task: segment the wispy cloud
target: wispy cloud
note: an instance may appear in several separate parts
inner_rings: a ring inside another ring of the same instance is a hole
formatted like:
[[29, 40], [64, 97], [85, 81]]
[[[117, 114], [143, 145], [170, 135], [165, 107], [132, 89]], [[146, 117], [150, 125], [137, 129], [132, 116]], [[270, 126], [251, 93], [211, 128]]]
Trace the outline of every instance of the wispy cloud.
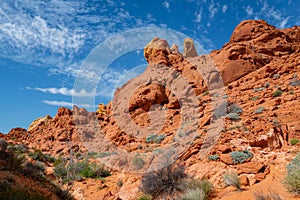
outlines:
[[264, 0], [261, 0], [257, 2], [257, 7], [259, 8], [261, 8], [256, 11], [252, 7], [248, 5], [245, 10], [247, 17], [251, 17], [255, 19], [264, 19], [268, 21], [269, 23], [273, 24], [279, 28], [285, 28], [288, 24], [288, 22], [291, 17], [287, 15], [284, 11], [285, 10], [279, 10], [274, 7], [269, 5], [268, 1]]
[[228, 8], [228, 6], [227, 5], [223, 5], [222, 9], [222, 13], [226, 13], [226, 12]]
[[[63, 1], [57, 0], [48, 1], [42, 0], [24, 0], [20, 1], [14, 0], [1, 0], [0, 5], [0, 57], [12, 60], [32, 66], [47, 67], [53, 72], [66, 74], [68, 75], [72, 72], [76, 72], [89, 52], [109, 35], [116, 32], [143, 25], [152, 19], [145, 19], [135, 18], [124, 8], [124, 4], [117, 4], [113, 1], [109, 0], [104, 0], [103, 3], [96, 4], [92, 4], [87, 1], [67, 0]], [[95, 14], [96, 11], [102, 14]], [[76, 76], [75, 73], [70, 75]]]
[[94, 95], [95, 95], [95, 91], [89, 92], [88, 92], [84, 90], [78, 91], [73, 90], [75, 89], [69, 89], [64, 87], [60, 88], [54, 88], [56, 87], [50, 88], [42, 88], [36, 87], [34, 88], [28, 87], [25, 88], [29, 90], [34, 90], [39, 91], [44, 93], [48, 93], [58, 95], [70, 96], [79, 97], [90, 97]]
[[195, 13], [195, 22], [197, 23], [201, 23], [202, 18], [203, 8], [202, 7], [197, 11]]
[[218, 12], [220, 5], [218, 3], [214, 3], [214, 2], [215, 1], [211, 0], [211, 2], [208, 8], [209, 12], [209, 16], [210, 18], [214, 18], [215, 14]]
[[[74, 105], [73, 103], [64, 101], [48, 100], [43, 100], [43, 103], [50, 105], [64, 107], [73, 107]], [[95, 106], [88, 104], [80, 104], [75, 106], [81, 107], [88, 108], [94, 108]]]
[[165, 7], [169, 12], [170, 10], [169, 11], [170, 6], [170, 3], [168, 1], [164, 1], [162, 4], [164, 8]]
[[253, 8], [252, 7], [248, 5], [245, 10], [247, 14], [247, 16], [249, 16], [253, 15]]
[[0, 35], [1, 39], [10, 38], [10, 42], [17, 48], [21, 48], [25, 47], [29, 50], [38, 47], [45, 49], [49, 49], [51, 52], [63, 55], [65, 55], [65, 52], [77, 52], [81, 48], [84, 43], [85, 34], [77, 33], [76, 30], [72, 31], [65, 27], [61, 26], [57, 28], [51, 27], [47, 23], [43, 18], [39, 16], [35, 16], [32, 20], [29, 27], [26, 23], [7, 22], [7, 23], [0, 24], [0, 29], [2, 34]]

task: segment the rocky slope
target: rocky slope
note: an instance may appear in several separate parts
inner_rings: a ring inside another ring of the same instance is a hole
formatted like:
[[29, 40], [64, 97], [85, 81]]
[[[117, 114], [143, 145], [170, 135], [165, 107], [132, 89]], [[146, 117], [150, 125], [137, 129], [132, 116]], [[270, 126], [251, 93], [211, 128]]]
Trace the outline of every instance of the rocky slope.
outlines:
[[[212, 51], [209, 55], [198, 56], [190, 38], [185, 41], [185, 52], [180, 53], [176, 45], [169, 46], [166, 40], [155, 38], [144, 48], [145, 58], [149, 64], [145, 72], [127, 83], [115, 92], [114, 99], [106, 106], [100, 104], [97, 112], [91, 113], [76, 107], [72, 110], [60, 108], [54, 118], [47, 117], [36, 120], [28, 130], [17, 128], [10, 131], [7, 135], [1, 136], [13, 143], [24, 143], [30, 147], [40, 149], [55, 156], [67, 156], [71, 153], [99, 152], [111, 156], [101, 156], [100, 160], [111, 168], [113, 176], [107, 179], [107, 187], [99, 191], [90, 191], [89, 184], [99, 184], [89, 180], [85, 184], [75, 183], [75, 193], [81, 191], [81, 199], [138, 199], [140, 179], [144, 176], [139, 173], [157, 167], [157, 162], [167, 162], [164, 164], [180, 163], [184, 165], [186, 174], [190, 177], [197, 179], [208, 178], [216, 188], [210, 198], [215, 199], [252, 199], [258, 185], [266, 191], [271, 184], [277, 184], [281, 188], [286, 166], [299, 150], [299, 144], [291, 145], [291, 139], [300, 139], [300, 87], [300, 27], [296, 27], [280, 30], [261, 20], [248, 20], [240, 23], [234, 31], [229, 41], [219, 50]], [[236, 171], [245, 191], [238, 192], [224, 184], [223, 174], [231, 170]], [[143, 165], [137, 168], [132, 160], [137, 159], [137, 155], [143, 155]], [[279, 193], [287, 199], [298, 199], [282, 188]], [[235, 158], [233, 154], [250, 155], [242, 161]], [[116, 181], [122, 179], [122, 187], [116, 187]], [[171, 161], [161, 160], [169, 156]]]

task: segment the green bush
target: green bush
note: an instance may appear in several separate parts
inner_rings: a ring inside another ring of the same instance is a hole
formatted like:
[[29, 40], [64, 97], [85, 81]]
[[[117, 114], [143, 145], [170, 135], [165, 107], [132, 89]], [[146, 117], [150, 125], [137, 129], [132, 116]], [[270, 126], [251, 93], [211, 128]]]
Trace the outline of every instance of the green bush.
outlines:
[[185, 176], [184, 169], [183, 167], [173, 166], [174, 165], [170, 165], [164, 168], [163, 168], [156, 171], [150, 172], [143, 177], [141, 181], [141, 183], [140, 190], [145, 193], [148, 194], [152, 195], [154, 197], [158, 196], [164, 193], [171, 195], [174, 191], [180, 190], [180, 186], [182, 181]]
[[199, 188], [196, 188], [194, 189], [187, 189], [183, 195], [182, 200], [203, 200], [207, 199], [205, 197], [204, 191]]
[[140, 198], [139, 196], [139, 200], [152, 200], [153, 199], [152, 196], [145, 194], [143, 194]]
[[258, 191], [254, 192], [254, 194], [255, 200], [282, 200], [284, 199], [280, 197], [275, 191], [271, 190], [268, 190], [270, 191], [266, 194], [261, 191]]
[[29, 155], [32, 159], [41, 161], [44, 160], [44, 156], [45, 157], [43, 153], [40, 151], [42, 150], [36, 149], [32, 152], [29, 152], [28, 157]]
[[234, 186], [239, 190], [241, 189], [241, 185], [240, 184], [238, 175], [234, 172], [228, 172], [224, 174], [223, 177], [224, 181], [227, 186]]
[[276, 89], [278, 90], [274, 91], [272, 95], [274, 96], [272, 97], [278, 97], [282, 95], [283, 91], [280, 90], [280, 89]]
[[296, 157], [287, 165], [287, 171], [288, 173], [286, 177], [285, 178], [285, 183], [287, 187], [289, 190], [290, 191], [299, 195], [300, 195], [300, 153], [298, 153]]
[[264, 113], [262, 112], [266, 109], [264, 107], [260, 107], [256, 110], [254, 110], [256, 111], [253, 113], [258, 114]]
[[208, 156], [208, 160], [215, 161], [219, 159], [219, 156], [215, 154], [216, 155], [212, 155]]
[[145, 161], [139, 156], [135, 156], [132, 161], [133, 168], [136, 170], [138, 170], [142, 169], [145, 163]]
[[151, 134], [147, 136], [146, 139], [146, 143], [161, 143], [166, 137], [166, 135], [162, 134], [163, 135]]
[[286, 185], [289, 191], [298, 194], [296, 195], [300, 195], [300, 167], [297, 167], [297, 168], [289, 172], [286, 177], [285, 180]]
[[206, 200], [211, 192], [213, 187], [211, 183], [207, 180], [205, 179], [203, 180], [192, 180], [188, 181], [184, 184], [185, 186], [185, 191], [183, 195], [182, 200]]
[[240, 118], [239, 114], [237, 113], [230, 113], [226, 115], [226, 117], [232, 120], [239, 120]]
[[299, 143], [299, 140], [297, 139], [291, 139], [290, 142], [291, 145], [295, 145]]
[[293, 171], [294, 171], [299, 168], [300, 168], [300, 153], [298, 153], [294, 159], [288, 164], [286, 168], [287, 168], [287, 172], [290, 173]]
[[253, 154], [247, 150], [243, 151], [235, 151], [230, 153], [230, 155], [233, 160], [233, 162], [234, 164], [243, 163], [250, 158], [254, 157], [253, 156]]

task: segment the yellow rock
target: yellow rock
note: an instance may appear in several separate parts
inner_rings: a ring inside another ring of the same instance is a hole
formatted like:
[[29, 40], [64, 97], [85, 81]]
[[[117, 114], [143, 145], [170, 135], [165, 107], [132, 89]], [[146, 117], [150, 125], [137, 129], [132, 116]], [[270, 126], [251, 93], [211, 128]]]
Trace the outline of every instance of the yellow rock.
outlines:
[[46, 122], [52, 119], [52, 117], [48, 115], [47, 116], [38, 118], [33, 121], [29, 126], [27, 131], [29, 131], [33, 129], [35, 127], [44, 122]]
[[96, 112], [96, 113], [105, 114], [106, 114], [106, 112], [107, 106], [102, 103], [101, 102], [98, 106], [98, 108]]

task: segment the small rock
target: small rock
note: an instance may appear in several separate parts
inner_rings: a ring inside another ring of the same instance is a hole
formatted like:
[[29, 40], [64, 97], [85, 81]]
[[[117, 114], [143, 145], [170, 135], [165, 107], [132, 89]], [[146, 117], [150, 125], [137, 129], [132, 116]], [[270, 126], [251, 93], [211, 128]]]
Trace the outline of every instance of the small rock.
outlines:
[[249, 178], [245, 175], [244, 174], [239, 177], [239, 181], [242, 186], [248, 186], [249, 184]]
[[220, 160], [224, 163], [230, 165], [234, 164], [233, 163], [233, 160], [231, 156], [229, 155], [231, 154], [221, 154], [220, 156]]

